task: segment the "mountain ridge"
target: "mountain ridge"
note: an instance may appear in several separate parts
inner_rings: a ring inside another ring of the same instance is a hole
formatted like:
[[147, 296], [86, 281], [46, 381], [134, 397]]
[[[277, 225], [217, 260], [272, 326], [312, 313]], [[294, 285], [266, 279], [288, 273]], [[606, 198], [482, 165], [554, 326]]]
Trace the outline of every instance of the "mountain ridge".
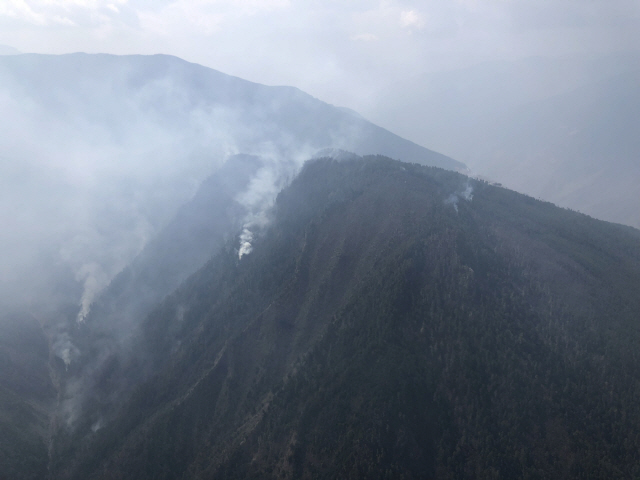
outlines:
[[[292, 176], [300, 164], [322, 148], [340, 148], [362, 154], [374, 153], [457, 169], [465, 167], [459, 162], [405, 140], [362, 119], [316, 99], [293, 87], [269, 87], [237, 78], [170, 56], [118, 56], [102, 54], [76, 54], [60, 55], [24, 54], [0, 58], [0, 103], [5, 113], [0, 126], [6, 133], [0, 140], [0, 186], [7, 201], [0, 203], [0, 214], [7, 217], [7, 227], [0, 235], [0, 248], [11, 251], [0, 286], [0, 305], [27, 296], [23, 303], [35, 302], [50, 295], [51, 285], [35, 289], [42, 272], [49, 272], [62, 263], [81, 283], [94, 284], [99, 291], [139, 253], [144, 244], [160, 230], [195, 192], [199, 184], [223, 165], [229, 156], [244, 152], [270, 159], [275, 175]], [[91, 303], [96, 293], [88, 291], [82, 303]], [[13, 215], [13, 204], [20, 205], [21, 216]]]
[[[629, 401], [640, 387], [640, 373], [634, 365], [638, 302], [634, 285], [640, 284], [640, 232], [600, 221], [450, 172], [370, 156], [363, 160], [318, 160], [308, 163], [292, 184], [279, 195], [273, 224], [241, 260], [231, 243], [146, 318], [142, 342], [157, 370], [135, 391], [120, 414], [96, 431], [58, 444], [60, 478], [321, 478], [350, 477], [463, 478], [475, 471], [481, 479], [494, 475], [579, 477], [589, 471], [601, 479], [620, 471], [631, 473], [639, 468], [620, 439], [632, 442], [638, 409]], [[462, 193], [473, 186], [473, 197], [465, 200]]]
[[[51, 210], [24, 210], [26, 220], [48, 211], [47, 239], [61, 240], [47, 251], [52, 270], [36, 269], [31, 294], [52, 278], [56, 287], [24, 318], [24, 330], [2, 330], [0, 362], [8, 367], [0, 377], [1, 445], [0, 475], [15, 478], [61, 478], [496, 478], [609, 478], [638, 476], [639, 392], [640, 231], [600, 221], [454, 172], [357, 153], [383, 151], [404, 159], [460, 167], [457, 162], [401, 139], [343, 109], [332, 107], [292, 87], [263, 87], [171, 57], [122, 57], [78, 54], [61, 58], [32, 56], [0, 61], [0, 88], [15, 82], [19, 96], [0, 96], [7, 107], [25, 102], [14, 122], [18, 127], [29, 112], [44, 112], [44, 124], [60, 115], [38, 142], [6, 164], [3, 194], [9, 199], [18, 179], [38, 170], [21, 199], [38, 192], [55, 192], [47, 206], [82, 205], [69, 213], [80, 225], [65, 242], [65, 222]], [[27, 70], [44, 59], [51, 73], [21, 83], [6, 65], [22, 62]], [[87, 155], [114, 140], [117, 146], [97, 159]], [[68, 154], [85, 166], [76, 171], [60, 160]], [[251, 155], [224, 158], [242, 145]], [[24, 140], [8, 134], [0, 143], [6, 146]], [[51, 160], [51, 171], [35, 169], [41, 159]], [[19, 243], [41, 238], [32, 229]], [[51, 141], [58, 136], [75, 148]]]

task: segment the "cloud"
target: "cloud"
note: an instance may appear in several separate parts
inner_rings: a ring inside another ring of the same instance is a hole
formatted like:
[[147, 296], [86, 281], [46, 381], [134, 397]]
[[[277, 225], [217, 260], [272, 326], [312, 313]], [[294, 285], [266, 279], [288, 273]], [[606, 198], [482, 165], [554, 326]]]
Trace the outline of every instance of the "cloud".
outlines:
[[137, 15], [140, 20], [142, 30], [165, 35], [178, 33], [183, 34], [188, 31], [191, 35], [195, 34], [210, 36], [220, 31], [223, 26], [230, 26], [245, 18], [287, 8], [290, 4], [289, 0], [196, 0], [167, 1], [162, 7], [142, 8], [137, 9]]
[[[596, 0], [557, 2], [549, 0], [447, 0], [426, 3], [415, 0], [393, 0], [336, 2], [275, 0], [6, 0], [0, 3], [0, 43], [10, 44], [21, 50], [48, 53], [79, 51], [121, 53], [168, 53], [261, 83], [294, 85], [331, 103], [367, 110], [378, 99], [360, 95], [360, 90], [383, 92], [397, 83], [394, 77], [416, 76], [421, 73], [490, 60], [542, 55], [558, 55], [607, 49], [637, 48], [640, 38], [640, 3], [634, 0]], [[30, 24], [34, 28], [23, 32], [17, 21]]]
[[425, 26], [425, 22], [423, 17], [420, 13], [415, 10], [405, 10], [400, 13], [400, 24], [403, 28], [410, 29], [416, 28], [419, 29], [423, 28]]
[[0, 16], [5, 16], [13, 19], [20, 20], [37, 25], [45, 25], [47, 22], [45, 16], [34, 11], [28, 3], [24, 0], [8, 0], [0, 5]]
[[120, 13], [119, 6], [125, 5], [129, 0], [5, 0], [0, 7], [0, 17], [10, 17], [18, 21], [39, 26], [60, 26], [75, 27], [81, 25], [93, 25], [110, 21], [114, 15], [101, 15], [100, 12]]
[[147, 10], [139, 11], [138, 16], [140, 20], [141, 29], [145, 31], [163, 35], [167, 35], [178, 34], [183, 31], [188, 27], [193, 35], [195, 33], [207, 36], [212, 34], [219, 30], [219, 28], [224, 19], [224, 15], [215, 5], [210, 2], [198, 1], [188, 1], [184, 2], [174, 2], [166, 6], [159, 11]]

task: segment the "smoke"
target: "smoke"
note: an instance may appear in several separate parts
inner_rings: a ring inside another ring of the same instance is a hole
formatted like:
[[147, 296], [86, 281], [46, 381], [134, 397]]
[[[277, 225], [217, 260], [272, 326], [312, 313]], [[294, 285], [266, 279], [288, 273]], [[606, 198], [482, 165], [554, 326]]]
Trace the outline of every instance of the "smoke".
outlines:
[[105, 424], [104, 419], [100, 418], [100, 419], [93, 423], [93, 425], [91, 426], [91, 430], [94, 434], [95, 433], [99, 430], [104, 427]]
[[[240, 232], [239, 258], [249, 253], [257, 236], [269, 220], [269, 212], [278, 192], [316, 150], [326, 147], [337, 147], [368, 154], [373, 136], [384, 144], [384, 135], [358, 116], [334, 108], [290, 87], [264, 87], [170, 57], [119, 57], [81, 54], [56, 57], [28, 55], [0, 59], [0, 130], [7, 133], [0, 138], [0, 219], [4, 228], [0, 233], [0, 250], [10, 253], [0, 260], [0, 296], [9, 300], [28, 295], [27, 303], [48, 297], [36, 288], [39, 273], [51, 268], [35, 261], [43, 249], [56, 254], [52, 261], [68, 267], [82, 293], [77, 294], [77, 320], [82, 322], [106, 285], [138, 255], [150, 238], [166, 225], [180, 207], [194, 195], [201, 182], [219, 168], [230, 155], [241, 152], [262, 157], [266, 163], [237, 201], [248, 210]], [[399, 158], [401, 153], [385, 152]]]
[[264, 163], [251, 180], [246, 190], [236, 197], [236, 201], [246, 209], [247, 213], [243, 221], [242, 231], [239, 237], [238, 259], [251, 253], [253, 249], [252, 243], [261, 230], [265, 228], [270, 222], [272, 208], [278, 194], [297, 174], [305, 161], [313, 156], [314, 148], [307, 146], [299, 146], [290, 140], [279, 145], [270, 142], [266, 143], [258, 153]]
[[124, 61], [115, 63], [107, 58], [38, 57], [24, 56], [11, 63], [0, 63], [0, 130], [4, 132], [0, 139], [0, 249], [5, 253], [0, 261], [0, 302], [11, 308], [49, 302], [56, 285], [42, 283], [53, 268], [69, 268], [82, 292], [78, 298], [78, 321], [83, 321], [100, 292], [142, 249], [149, 239], [170, 220], [179, 207], [193, 195], [202, 181], [236, 150], [234, 131], [238, 131], [236, 113], [224, 106], [194, 104], [187, 92], [171, 77], [145, 78], [146, 72], [138, 72]]
[[463, 190], [460, 192], [453, 193], [446, 198], [444, 203], [448, 205], [452, 205], [457, 214], [459, 210], [458, 205], [459, 199], [469, 202], [473, 199], [473, 187], [468, 178]]
[[466, 185], [466, 186], [464, 191], [461, 193], [461, 197], [465, 200], [467, 201], [471, 201], [473, 197], [473, 187], [470, 183], [468, 179]]
[[[115, 305], [103, 318], [95, 306], [105, 288], [131, 262], [194, 194], [202, 182], [223, 165], [231, 155], [241, 152], [259, 157], [262, 162], [244, 190], [235, 197], [243, 212], [230, 228], [237, 234], [239, 260], [252, 252], [263, 230], [269, 225], [277, 195], [320, 148], [334, 147], [366, 154], [389, 142], [391, 156], [402, 157], [406, 147], [397, 137], [377, 129], [353, 114], [336, 109], [292, 88], [257, 85], [169, 57], [123, 57], [76, 55], [53, 57], [25, 55], [17, 58], [22, 64], [15, 72], [0, 58], [0, 130], [8, 134], [0, 136], [0, 224], [0, 249], [8, 254], [0, 260], [0, 297], [12, 298], [27, 291], [25, 303], [50, 300], [43, 290], [64, 289], [64, 301], [53, 306], [64, 314], [50, 316], [53, 352], [69, 370], [63, 381], [61, 414], [72, 424], [82, 414], [83, 404], [97, 391], [96, 378], [114, 356], [121, 360], [129, 355], [130, 339], [149, 311], [137, 304]], [[69, 280], [62, 288], [58, 271], [64, 271]], [[118, 392], [125, 390], [131, 379], [123, 379]], [[146, 290], [140, 296], [153, 300], [155, 296]], [[42, 251], [48, 252], [47, 263], [39, 260]], [[339, 157], [352, 155], [333, 152]]]
[[73, 360], [79, 356], [80, 352], [77, 347], [74, 346], [68, 333], [66, 332], [62, 332], [57, 334], [52, 345], [52, 352], [65, 363], [65, 368], [68, 368]]
[[282, 188], [283, 179], [279, 176], [278, 165], [273, 159], [270, 164], [259, 169], [246, 190], [237, 196], [236, 199], [248, 212], [244, 220], [241, 234], [239, 239], [240, 243], [238, 254], [239, 260], [244, 255], [251, 253], [254, 234], [269, 223], [269, 213], [277, 194]]
[[240, 256], [250, 252], [254, 238], [268, 221], [268, 212], [276, 196], [303, 161], [316, 150], [354, 137], [341, 131], [356, 121], [349, 114], [322, 125], [321, 116], [328, 107], [294, 89], [262, 87], [169, 57], [122, 57], [73, 55], [58, 57], [25, 56], [18, 57], [15, 64], [0, 62], [0, 130], [7, 133], [0, 140], [0, 218], [4, 227], [0, 234], [0, 250], [10, 253], [0, 260], [0, 302], [28, 296], [24, 303], [32, 303], [48, 296], [35, 288], [40, 273], [51, 268], [35, 261], [43, 250], [56, 252], [52, 262], [67, 266], [83, 292], [79, 295], [77, 319], [81, 323], [104, 288], [195, 193], [201, 182], [220, 167], [229, 156], [240, 152], [261, 156], [266, 162], [239, 201], [248, 210], [243, 222]]
[[253, 240], [253, 235], [246, 225], [245, 226], [240, 236], [240, 247], [238, 253], [238, 258], [241, 259], [243, 255], [251, 253], [252, 249], [251, 241]]
[[80, 303], [80, 311], [77, 316], [77, 322], [80, 323], [84, 321], [89, 312], [92, 303], [101, 290], [108, 285], [110, 279], [99, 264], [93, 262], [82, 266], [77, 274], [76, 279], [83, 283], [83, 291]]

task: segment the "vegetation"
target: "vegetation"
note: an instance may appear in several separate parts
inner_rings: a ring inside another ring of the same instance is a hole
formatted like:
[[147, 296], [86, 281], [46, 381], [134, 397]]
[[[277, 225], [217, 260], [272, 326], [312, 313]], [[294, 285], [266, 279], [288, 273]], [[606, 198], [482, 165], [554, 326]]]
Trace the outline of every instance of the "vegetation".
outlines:
[[48, 458], [49, 419], [55, 402], [55, 391], [49, 377], [48, 361], [49, 349], [46, 338], [37, 321], [32, 316], [12, 314], [0, 317], [0, 479], [15, 480], [29, 479], [38, 480], [46, 477]]
[[[603, 222], [444, 170], [396, 162], [381, 156], [341, 161], [323, 159], [308, 163], [296, 180], [278, 198], [272, 224], [255, 243], [253, 252], [239, 260], [233, 241], [169, 297], [144, 321], [137, 357], [119, 371], [147, 371], [147, 375], [116, 414], [100, 419], [98, 410], [88, 412], [75, 431], [58, 434], [52, 473], [55, 478], [528, 478], [640, 478], [640, 378], [639, 345], [640, 231]], [[94, 432], [88, 427], [101, 420], [105, 426]]]

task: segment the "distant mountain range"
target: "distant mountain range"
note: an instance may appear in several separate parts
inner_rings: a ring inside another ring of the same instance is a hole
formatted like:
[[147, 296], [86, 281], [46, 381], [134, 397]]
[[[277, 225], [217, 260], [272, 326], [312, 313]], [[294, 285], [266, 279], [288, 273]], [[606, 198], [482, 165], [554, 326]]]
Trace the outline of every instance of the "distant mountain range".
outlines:
[[223, 145], [228, 149], [249, 153], [264, 152], [265, 147], [289, 153], [305, 149], [313, 151], [329, 147], [340, 148], [362, 154], [374, 151], [391, 156], [402, 157], [410, 161], [453, 169], [465, 167], [461, 163], [403, 139], [367, 121], [353, 111], [324, 103], [293, 87], [271, 87], [254, 83], [167, 55], [137, 56], [90, 55], [78, 53], [65, 55], [24, 54], [0, 59], [0, 85], [4, 91], [25, 100], [59, 122], [68, 122], [80, 128], [95, 129], [115, 142], [129, 139], [133, 132], [127, 130], [143, 123], [156, 123], [155, 127], [147, 126], [147, 134], [153, 134], [153, 128], [169, 127], [189, 136], [199, 148]]

